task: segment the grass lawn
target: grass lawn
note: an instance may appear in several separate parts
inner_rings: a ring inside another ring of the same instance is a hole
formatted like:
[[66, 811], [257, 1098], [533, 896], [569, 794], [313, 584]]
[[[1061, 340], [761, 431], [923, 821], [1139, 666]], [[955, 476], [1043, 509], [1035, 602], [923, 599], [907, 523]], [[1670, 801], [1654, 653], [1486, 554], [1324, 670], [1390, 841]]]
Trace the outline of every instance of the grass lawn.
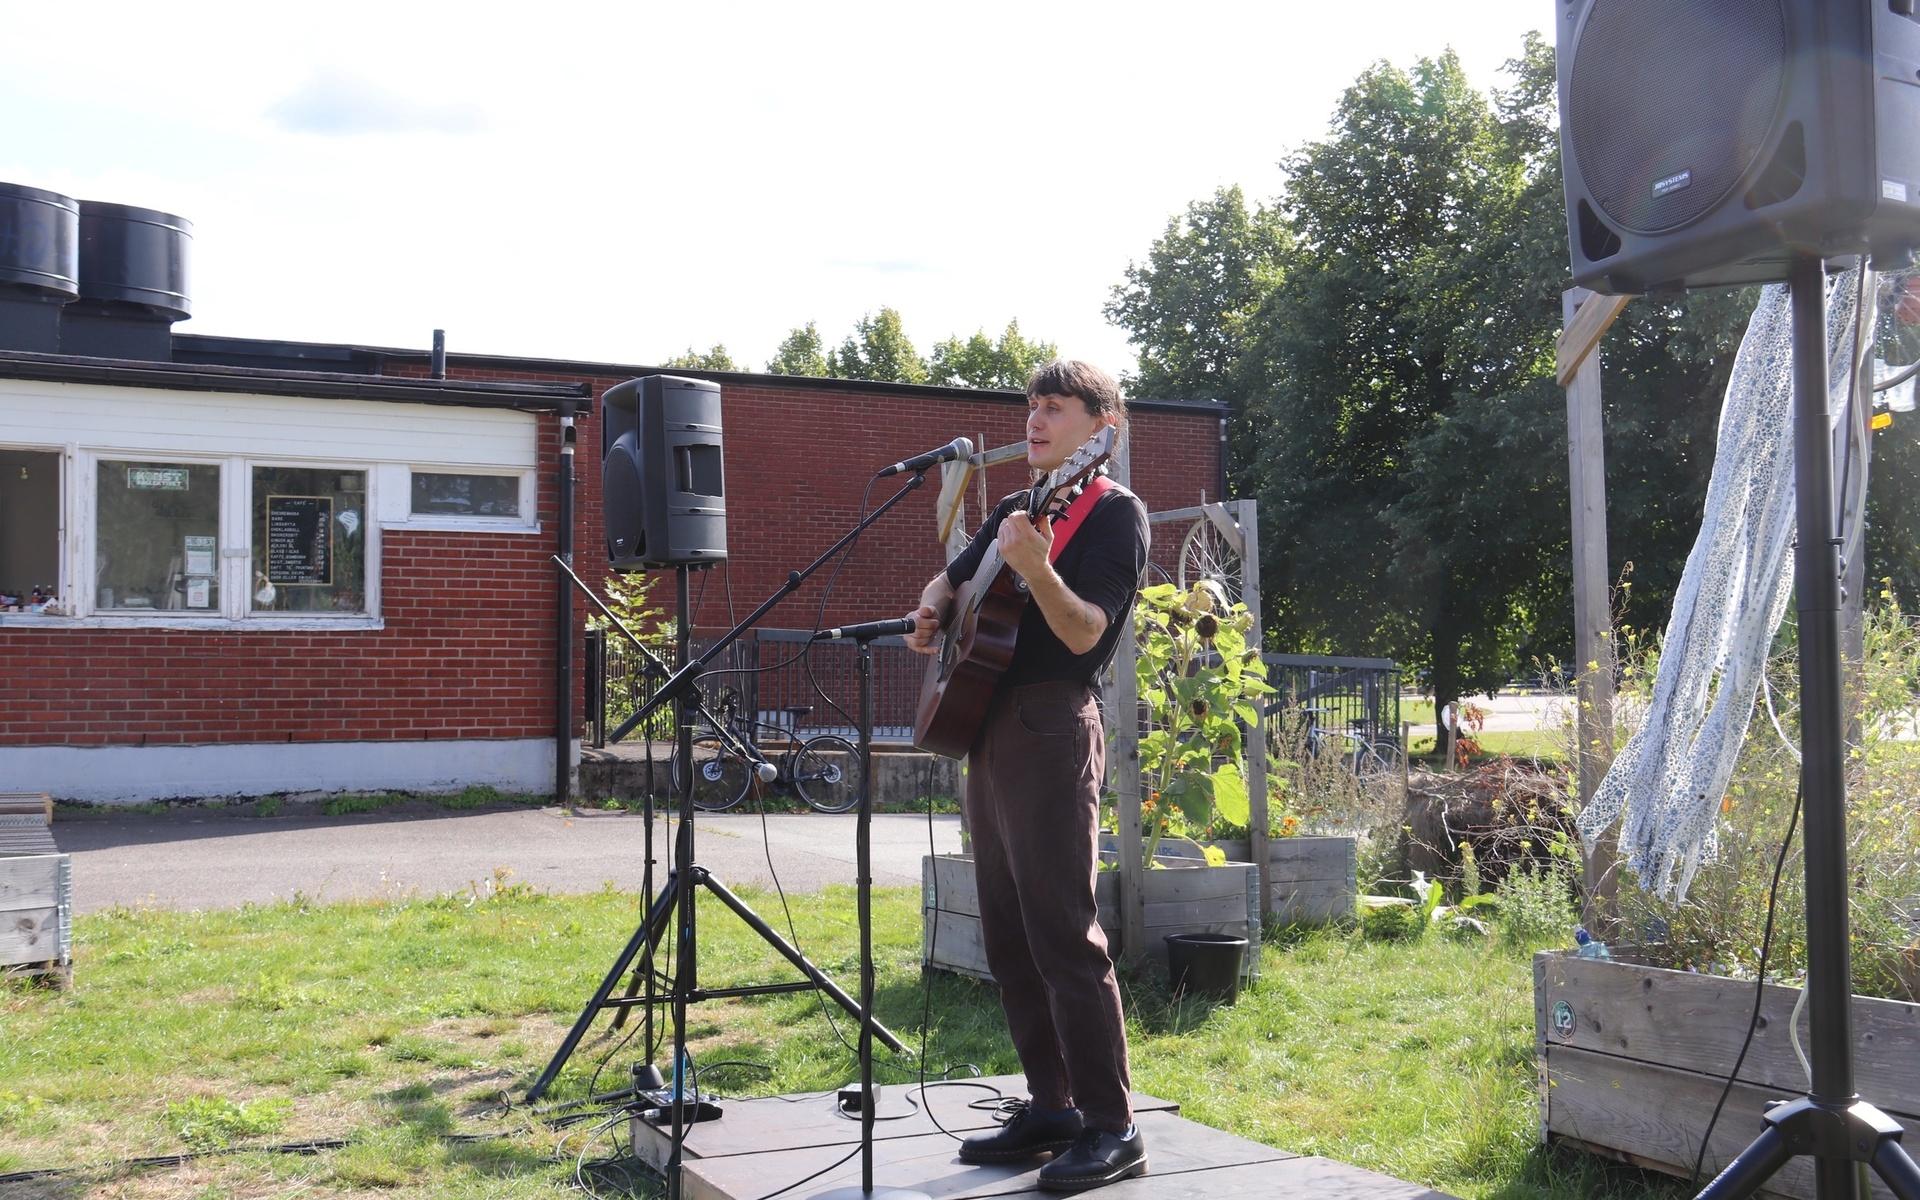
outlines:
[[[612, 892], [558, 898], [507, 885], [456, 897], [320, 906], [295, 902], [216, 913], [108, 912], [78, 921], [74, 990], [0, 984], [0, 1175], [49, 1168], [64, 1174], [0, 1183], [0, 1196], [217, 1198], [266, 1196], [551, 1197], [571, 1192], [576, 1160], [616, 1158], [615, 1133], [593, 1120], [557, 1128], [515, 1101], [549, 1057], [637, 919], [637, 896]], [[1653, 1175], [1545, 1153], [1536, 1146], [1530, 961], [1524, 949], [1443, 940], [1384, 945], [1337, 934], [1266, 946], [1265, 978], [1232, 1009], [1172, 1004], [1157, 980], [1126, 981], [1135, 1087], [1180, 1103], [1188, 1117], [1293, 1151], [1326, 1155], [1477, 1200], [1680, 1194]], [[704, 1085], [741, 1095], [828, 1089], [856, 1075], [847, 1021], [832, 1029], [813, 995], [799, 993], [699, 1005], [689, 1021]], [[936, 972], [932, 988], [931, 1067], [971, 1063], [988, 1075], [1018, 1071], [991, 988]], [[922, 1009], [917, 889], [876, 894], [880, 1016], [905, 1039], [918, 1039]], [[710, 901], [702, 907], [701, 981], [710, 986], [792, 977], [759, 940]], [[800, 946], [850, 987], [858, 976], [852, 892], [842, 889], [792, 905]], [[575, 1055], [552, 1098], [583, 1098], [597, 1061], [611, 1060], [594, 1091], [620, 1088], [638, 1049], [606, 1033], [604, 1020]], [[610, 1166], [595, 1176], [600, 1194], [657, 1196], [654, 1184]], [[752, 892], [749, 902], [778, 928], [787, 926], [778, 896]], [[346, 1143], [302, 1153], [244, 1149], [327, 1139]], [[178, 1164], [135, 1165], [133, 1159], [213, 1150]], [[881, 1078], [907, 1077], [898, 1059]]]

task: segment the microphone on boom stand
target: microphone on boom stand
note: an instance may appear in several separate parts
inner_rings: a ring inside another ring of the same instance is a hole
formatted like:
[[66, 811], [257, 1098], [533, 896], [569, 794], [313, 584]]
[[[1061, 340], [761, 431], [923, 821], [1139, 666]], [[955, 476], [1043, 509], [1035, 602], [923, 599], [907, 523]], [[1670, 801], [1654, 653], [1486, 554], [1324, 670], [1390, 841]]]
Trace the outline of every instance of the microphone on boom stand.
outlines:
[[974, 448], [970, 440], [963, 436], [940, 448], [888, 466], [876, 473], [876, 478], [883, 478], [906, 471], [922, 471], [931, 466], [970, 457]]
[[[863, 623], [815, 632], [813, 640], [846, 639], [856, 642], [860, 688], [858, 742], [861, 787], [856, 831], [857, 897], [861, 947], [860, 1032], [858, 1050], [861, 1074], [858, 1094], [861, 1125], [861, 1177], [859, 1185], [845, 1185], [815, 1194], [810, 1200], [929, 1200], [928, 1193], [912, 1188], [884, 1187], [876, 1189], [874, 1181], [874, 1125], [877, 1098], [873, 1084], [872, 1013], [875, 978], [871, 928], [871, 893], [872, 729], [874, 722], [874, 692], [871, 645], [875, 638], [911, 632], [916, 622], [912, 616]], [[947, 449], [965, 445], [967, 450], [955, 453], [971, 453], [970, 443], [962, 437]], [[922, 469], [910, 461], [908, 469]]]

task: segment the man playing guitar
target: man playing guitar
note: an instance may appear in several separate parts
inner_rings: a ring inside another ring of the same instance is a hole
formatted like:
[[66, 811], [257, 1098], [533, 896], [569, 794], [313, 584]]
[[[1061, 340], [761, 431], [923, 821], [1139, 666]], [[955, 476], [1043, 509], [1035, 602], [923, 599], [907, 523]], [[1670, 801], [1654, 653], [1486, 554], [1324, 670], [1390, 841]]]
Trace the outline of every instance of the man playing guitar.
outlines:
[[[1061, 519], [1020, 511], [1026, 491], [1003, 500], [963, 552], [924, 588], [909, 646], [932, 656], [958, 586], [972, 578], [990, 544], [1025, 583], [1031, 600], [1021, 616], [1011, 664], [999, 682], [971, 748], [964, 804], [972, 838], [984, 947], [1031, 1094], [997, 1131], [965, 1140], [958, 1154], [967, 1163], [1008, 1163], [1054, 1154], [1038, 1173], [1041, 1188], [1074, 1192], [1145, 1173], [1145, 1146], [1132, 1118], [1126, 1037], [1119, 991], [1095, 903], [1098, 804], [1106, 745], [1093, 687], [1129, 617], [1149, 547], [1146, 507], [1127, 489], [1103, 479]], [[1027, 463], [1039, 473], [1053, 472], [1103, 426], [1125, 427], [1126, 409], [1114, 379], [1093, 365], [1056, 359], [1039, 368], [1028, 383]]]

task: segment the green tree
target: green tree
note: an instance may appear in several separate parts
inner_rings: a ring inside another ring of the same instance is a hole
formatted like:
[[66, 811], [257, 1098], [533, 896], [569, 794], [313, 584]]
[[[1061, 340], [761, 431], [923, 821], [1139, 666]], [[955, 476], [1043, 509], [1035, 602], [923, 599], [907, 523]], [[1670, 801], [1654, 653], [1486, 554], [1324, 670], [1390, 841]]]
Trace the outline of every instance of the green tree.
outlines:
[[766, 370], [768, 374], [819, 377], [829, 376], [830, 372], [822, 340], [813, 321], [809, 321], [803, 326], [794, 328], [778, 346], [774, 358], [767, 363]]
[[733, 360], [723, 345], [717, 343], [705, 353], [698, 352], [691, 346], [683, 353], [668, 359], [661, 365], [667, 368], [733, 372], [741, 369]]
[[1109, 321], [1128, 331], [1129, 341], [1139, 349], [1139, 370], [1125, 379], [1129, 394], [1140, 398], [1225, 400], [1230, 406], [1231, 458], [1244, 463], [1254, 450], [1244, 395], [1238, 387], [1234, 366], [1250, 340], [1256, 315], [1279, 281], [1289, 231], [1277, 208], [1257, 205], [1250, 210], [1238, 185], [1220, 189], [1209, 199], [1191, 203], [1184, 214], [1172, 218], [1144, 261], [1128, 264], [1125, 283], [1114, 286], [1104, 311]]
[[1021, 333], [1016, 319], [1009, 322], [997, 341], [990, 340], [982, 329], [963, 342], [956, 334], [935, 345], [932, 353], [927, 381], [935, 384], [981, 388], [1023, 390], [1034, 369], [1058, 353], [1055, 344], [1030, 341]]
[[871, 380], [919, 384], [927, 381], [927, 365], [920, 357], [905, 332], [901, 315], [894, 308], [884, 307], [877, 314], [864, 316], [838, 349], [827, 353], [828, 374], [838, 378]]

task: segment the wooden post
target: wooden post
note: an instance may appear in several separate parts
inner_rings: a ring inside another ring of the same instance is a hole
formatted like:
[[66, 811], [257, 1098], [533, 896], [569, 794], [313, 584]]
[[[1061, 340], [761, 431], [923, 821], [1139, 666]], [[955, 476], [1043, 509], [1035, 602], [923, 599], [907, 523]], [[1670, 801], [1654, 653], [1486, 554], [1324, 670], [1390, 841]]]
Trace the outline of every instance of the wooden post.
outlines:
[[[1267, 754], [1263, 720], [1255, 719], [1248, 731], [1245, 744], [1248, 765], [1247, 776], [1250, 809], [1249, 826], [1250, 855], [1259, 872], [1259, 912], [1263, 923], [1273, 912], [1272, 868], [1269, 841]], [[1239, 500], [1228, 505], [1236, 516], [1241, 543], [1242, 599], [1252, 620], [1251, 647], [1257, 651], [1261, 648], [1263, 627], [1259, 577], [1259, 537], [1257, 521], [1257, 501]]]
[[[1124, 624], [1116, 646], [1112, 682], [1105, 703], [1110, 723], [1107, 771], [1116, 795], [1121, 946], [1115, 960], [1134, 966], [1146, 957], [1144, 899], [1143, 843], [1136, 665], [1137, 645], [1131, 620]], [[1123, 435], [1112, 460], [1112, 478], [1123, 485], [1130, 482], [1130, 438]]]
[[[1558, 380], [1567, 392], [1571, 506], [1576, 675], [1574, 749], [1580, 807], [1588, 804], [1613, 759], [1614, 649], [1611, 636], [1610, 577], [1607, 560], [1606, 509], [1600, 363], [1595, 352], [1601, 339], [1630, 297], [1602, 297], [1577, 287], [1562, 294], [1565, 329], [1556, 350]], [[1602, 941], [1617, 935], [1617, 833], [1608, 829], [1585, 856], [1583, 921]]]

